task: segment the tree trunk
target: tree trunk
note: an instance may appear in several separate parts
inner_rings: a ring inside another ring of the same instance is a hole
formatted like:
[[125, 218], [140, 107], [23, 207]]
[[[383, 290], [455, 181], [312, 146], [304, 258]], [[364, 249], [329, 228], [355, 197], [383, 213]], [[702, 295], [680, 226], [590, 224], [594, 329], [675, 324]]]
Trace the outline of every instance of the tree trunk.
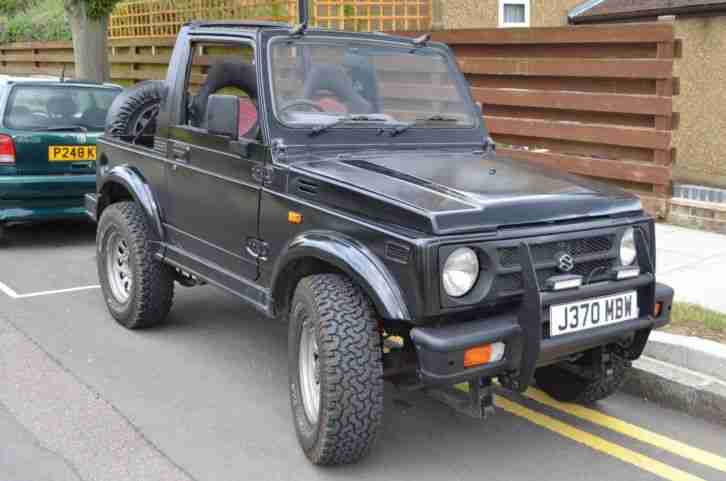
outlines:
[[102, 83], [108, 81], [110, 77], [110, 71], [107, 48], [107, 34], [108, 18], [92, 19], [87, 16], [86, 0], [65, 0], [64, 5], [70, 24], [72, 33], [75, 67], [75, 79]]

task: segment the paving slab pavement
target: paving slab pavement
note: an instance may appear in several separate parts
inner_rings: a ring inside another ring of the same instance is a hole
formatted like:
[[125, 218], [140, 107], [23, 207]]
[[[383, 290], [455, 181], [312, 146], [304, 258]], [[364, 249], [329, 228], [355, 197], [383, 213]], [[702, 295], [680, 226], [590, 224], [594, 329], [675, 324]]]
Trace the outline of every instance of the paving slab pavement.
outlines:
[[0, 480], [9, 481], [81, 481], [80, 477], [73, 466], [62, 456], [41, 445], [40, 441], [17, 421], [14, 415], [10, 413], [4, 405], [0, 403]]
[[666, 224], [656, 224], [657, 262], [657, 281], [668, 284], [675, 289], [676, 300], [698, 304], [710, 309], [726, 313], [726, 235], [685, 228]]

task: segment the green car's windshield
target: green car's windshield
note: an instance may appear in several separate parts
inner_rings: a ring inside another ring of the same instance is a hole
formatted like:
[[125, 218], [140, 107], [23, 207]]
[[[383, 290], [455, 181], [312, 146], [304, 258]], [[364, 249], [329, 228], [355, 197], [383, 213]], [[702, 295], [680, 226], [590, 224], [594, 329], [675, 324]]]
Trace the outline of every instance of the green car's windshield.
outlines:
[[6, 106], [3, 123], [6, 128], [40, 131], [46, 130], [61, 131], [103, 131], [107, 110], [121, 89], [53, 84], [40, 85], [17, 85], [13, 87]]
[[[371, 127], [380, 129], [383, 124], [412, 126], [416, 128], [450, 128], [471, 127], [477, 125], [470, 102], [462, 92], [446, 57], [433, 48], [379, 46], [361, 41], [337, 40], [329, 43], [311, 36], [292, 41], [285, 39], [272, 42], [270, 52], [270, 60], [275, 112], [277, 118], [288, 126], [313, 128], [316, 133], [339, 127]], [[446, 122], [427, 120], [444, 118]]]

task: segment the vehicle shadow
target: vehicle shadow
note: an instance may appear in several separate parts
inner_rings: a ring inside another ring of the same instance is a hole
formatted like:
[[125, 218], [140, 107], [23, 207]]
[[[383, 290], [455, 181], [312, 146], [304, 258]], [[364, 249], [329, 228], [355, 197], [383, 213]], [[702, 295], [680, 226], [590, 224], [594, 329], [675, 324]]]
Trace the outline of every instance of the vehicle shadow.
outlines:
[[96, 224], [89, 221], [82, 220], [78, 221], [52, 221], [33, 223], [11, 224], [3, 227], [3, 234], [0, 238], [0, 250], [5, 251], [20, 247], [24, 250], [33, 249], [59, 248], [73, 246], [91, 245], [95, 243]]
[[[287, 360], [287, 325], [281, 321], [266, 319], [231, 296], [217, 292], [211, 287], [179, 289], [167, 324], [139, 333], [117, 334], [133, 336], [139, 352], [154, 352], [156, 356], [136, 360], [147, 367], [153, 361], [160, 370], [171, 372], [172, 361], [160, 361], [167, 349], [183, 354], [185, 369], [195, 374], [195, 384], [177, 383], [173, 389], [178, 400], [168, 403], [176, 408], [183, 406], [186, 419], [194, 419], [200, 425], [176, 428], [175, 434], [187, 438], [184, 444], [199, 449], [207, 442], [216, 445], [218, 451], [208, 453], [208, 458], [228, 463], [229, 475], [254, 472], [263, 468], [270, 479], [329, 479], [328, 473], [334, 472], [334, 479], [438, 480], [443, 479], [480, 480], [481, 473], [502, 462], [510, 466], [511, 479], [534, 479], [538, 466], [555, 473], [562, 470], [547, 452], [537, 447], [551, 440], [548, 434], [523, 421], [501, 412], [486, 421], [474, 420], [458, 414], [421, 392], [407, 392], [386, 384], [384, 418], [378, 441], [369, 456], [357, 465], [336, 467], [334, 471], [321, 470], [309, 464], [297, 445], [289, 411]], [[157, 386], [141, 386], [139, 378], [135, 378], [134, 387], [153, 399], [168, 396]], [[202, 472], [211, 468], [201, 458], [189, 460], [191, 470]], [[513, 445], [529, 453], [530, 463], [519, 463]], [[583, 460], [582, 466], [569, 466], [577, 472], [586, 472], [587, 461]], [[235, 416], [219, 417], [219, 412], [235, 412]], [[288, 453], [281, 462], [280, 452]]]

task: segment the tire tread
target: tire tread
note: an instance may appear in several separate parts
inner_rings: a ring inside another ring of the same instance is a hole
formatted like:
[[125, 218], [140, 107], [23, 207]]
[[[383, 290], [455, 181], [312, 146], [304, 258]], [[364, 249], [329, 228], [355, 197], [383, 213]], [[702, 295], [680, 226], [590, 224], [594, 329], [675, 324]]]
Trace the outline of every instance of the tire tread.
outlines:
[[[157, 260], [149, 247], [154, 240], [147, 218], [138, 204], [134, 202], [119, 202], [110, 205], [103, 211], [101, 223], [104, 223], [104, 217], [115, 217], [127, 227], [129, 234], [129, 246], [133, 253], [132, 257], [134, 261], [133, 272], [135, 273], [134, 284], [139, 286], [137, 291], [138, 295], [132, 297], [133, 304], [126, 319], [116, 319], [129, 329], [137, 329], [150, 327], [159, 324], [165, 320], [172, 306], [174, 291], [174, 276], [170, 267]], [[106, 259], [101, 259], [99, 263], [99, 269], [103, 268]], [[99, 235], [104, 231], [99, 228]]]
[[313, 295], [320, 321], [321, 339], [326, 357], [324, 361], [326, 381], [322, 399], [328, 402], [322, 406], [326, 412], [319, 418], [325, 423], [321, 428], [321, 442], [313, 452], [308, 454], [316, 464], [328, 465], [347, 464], [358, 461], [368, 453], [376, 438], [383, 414], [383, 386], [380, 338], [375, 310], [368, 296], [347, 277], [336, 274], [320, 274], [305, 278], [301, 281], [303, 288], [309, 289]]

